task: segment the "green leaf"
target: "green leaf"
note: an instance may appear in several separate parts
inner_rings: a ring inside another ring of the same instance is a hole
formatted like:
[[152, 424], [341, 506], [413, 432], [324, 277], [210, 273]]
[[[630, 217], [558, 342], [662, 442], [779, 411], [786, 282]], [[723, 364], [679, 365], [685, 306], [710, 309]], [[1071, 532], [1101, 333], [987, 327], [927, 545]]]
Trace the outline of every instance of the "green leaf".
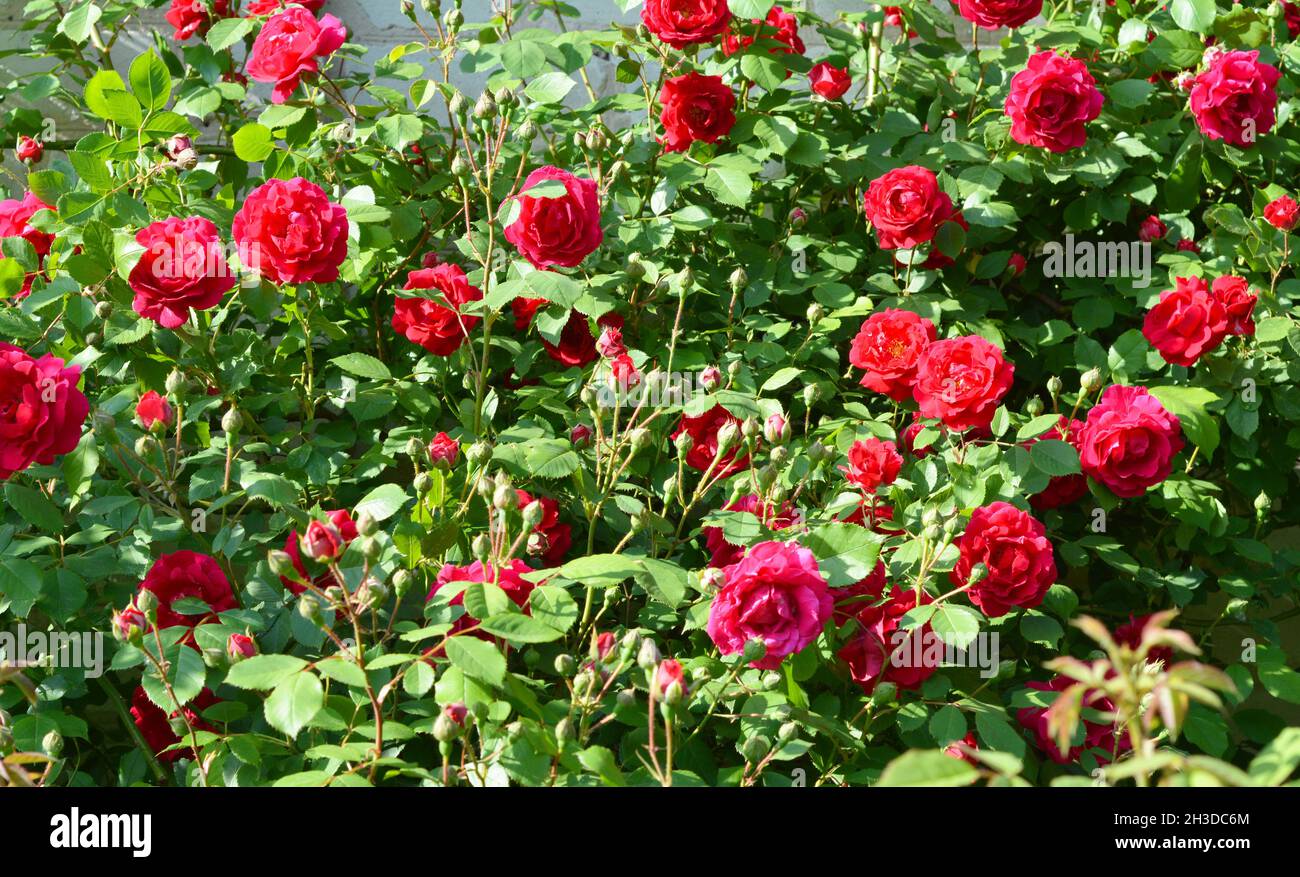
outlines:
[[1028, 641], [1042, 644], [1053, 648], [1063, 635], [1063, 630], [1060, 624], [1049, 616], [1029, 610], [1021, 619], [1020, 624], [1021, 633]]
[[418, 116], [403, 113], [394, 115], [384, 116], [376, 125], [377, 137], [380, 143], [398, 152], [402, 151], [410, 144], [419, 140], [423, 133], [423, 125]]
[[960, 709], [953, 705], [948, 704], [936, 711], [929, 721], [929, 730], [937, 745], [945, 747], [955, 741], [963, 738], [967, 730], [967, 723]]
[[542, 74], [529, 83], [524, 89], [524, 94], [534, 102], [540, 104], [549, 104], [558, 103], [564, 99], [576, 84], [568, 74], [558, 71], [551, 71]]
[[1208, 458], [1219, 445], [1220, 437], [1218, 422], [1208, 411], [1206, 406], [1218, 400], [1218, 395], [1204, 388], [1183, 386], [1148, 387], [1150, 393], [1156, 397], [1166, 409], [1179, 418], [1182, 429], [1192, 443], [1201, 449], [1202, 454]]
[[500, 686], [505, 682], [506, 662], [504, 657], [492, 643], [469, 636], [456, 636], [446, 640], [445, 651], [450, 662], [468, 676], [494, 686]]
[[1268, 786], [1278, 786], [1285, 782], [1300, 763], [1300, 727], [1289, 727], [1284, 729], [1249, 763], [1249, 775], [1261, 784]]
[[299, 731], [319, 713], [324, 703], [324, 693], [320, 680], [312, 673], [303, 670], [278, 684], [265, 702], [265, 718], [270, 725], [290, 737], [296, 737]]
[[56, 534], [62, 532], [64, 525], [63, 514], [45, 495], [33, 489], [11, 481], [5, 484], [4, 494], [8, 504], [16, 510], [22, 518], [39, 530], [47, 534]]
[[758, 20], [765, 19], [771, 8], [774, 4], [773, 0], [729, 0], [728, 7], [733, 15], [738, 19], [745, 19]]
[[962, 760], [948, 755], [940, 750], [910, 750], [889, 763], [885, 768], [876, 784], [879, 787], [938, 787], [970, 785], [979, 776], [974, 767]]
[[1030, 459], [1033, 467], [1052, 477], [1071, 475], [1081, 472], [1079, 455], [1076, 449], [1067, 442], [1055, 439], [1045, 439], [1035, 442], [1030, 449]]
[[9, 610], [15, 617], [25, 618], [41, 594], [43, 583], [41, 574], [37, 567], [28, 561], [17, 558], [0, 558], [0, 595], [9, 600]]
[[255, 19], [246, 17], [235, 17], [221, 19], [213, 23], [205, 38], [208, 45], [215, 52], [223, 52], [250, 34], [258, 23]]
[[857, 583], [868, 576], [875, 567], [883, 537], [869, 529], [852, 524], [837, 522], [824, 525], [814, 530], [803, 539], [803, 544], [813, 552], [817, 559], [819, 568], [831, 588], [843, 587]]
[[745, 206], [750, 199], [753, 189], [753, 182], [750, 175], [735, 165], [724, 165], [716, 162], [709, 166], [704, 182], [705, 187], [722, 203], [739, 207]]
[[626, 781], [613, 754], [609, 749], [599, 746], [592, 746], [578, 753], [578, 759], [584, 768], [600, 777], [605, 785], [622, 787], [626, 785]]
[[165, 109], [172, 90], [170, 74], [164, 62], [154, 51], [150, 51], [135, 58], [129, 69], [129, 78], [133, 94], [148, 111]]
[[375, 380], [389, 380], [393, 377], [387, 366], [380, 360], [370, 355], [363, 353], [355, 352], [332, 358], [330, 362], [345, 371], [359, 377]]
[[274, 150], [274, 138], [271, 129], [259, 123], [254, 122], [246, 124], [233, 134], [232, 143], [236, 154], [241, 160], [249, 162], [259, 162], [267, 158]]
[[57, 31], [64, 34], [73, 42], [79, 45], [87, 41], [94, 26], [102, 16], [102, 11], [95, 3], [85, 2], [61, 18], [57, 27]]
[[383, 521], [395, 514], [410, 500], [410, 496], [401, 486], [394, 484], [385, 484], [376, 488], [366, 495], [356, 506], [354, 510], [354, 517], [359, 517], [363, 513], [368, 513], [375, 521]]
[[1170, 12], [1173, 19], [1178, 26], [1184, 30], [1205, 34], [1209, 33], [1217, 15], [1215, 0], [1173, 0], [1170, 4]]
[[930, 622], [933, 631], [944, 643], [959, 648], [964, 648], [974, 640], [979, 632], [981, 624], [981, 616], [971, 608], [948, 602], [939, 605], [931, 617]]
[[550, 626], [542, 620], [516, 612], [510, 612], [490, 617], [480, 623], [480, 629], [513, 643], [527, 644], [549, 642], [558, 639], [564, 635], [563, 631]]
[[297, 674], [307, 667], [307, 662], [294, 656], [279, 654], [254, 655], [234, 664], [227, 675], [225, 682], [230, 685], [249, 690], [268, 690], [276, 687], [283, 681]]

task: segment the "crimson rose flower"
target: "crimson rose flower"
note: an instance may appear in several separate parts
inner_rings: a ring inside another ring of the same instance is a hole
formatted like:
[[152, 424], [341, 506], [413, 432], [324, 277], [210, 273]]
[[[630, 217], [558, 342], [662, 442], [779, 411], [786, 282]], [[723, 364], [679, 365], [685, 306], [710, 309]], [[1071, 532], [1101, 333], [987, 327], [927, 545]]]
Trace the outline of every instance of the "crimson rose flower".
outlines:
[[[215, 559], [210, 556], [187, 550], [181, 550], [158, 557], [139, 586], [139, 590], [152, 592], [158, 601], [157, 626], [163, 628], [174, 626], [194, 627], [217, 613], [234, 609], [238, 606], [226, 576]], [[208, 614], [183, 614], [172, 609], [174, 603], [185, 598], [196, 598], [211, 607]]]
[[[130, 712], [133, 722], [157, 759], [161, 762], [170, 764], [182, 758], [193, 759], [196, 755], [193, 749], [183, 748], [167, 751], [170, 747], [182, 742], [182, 738], [173, 731], [168, 715], [151, 701], [142, 686], [138, 686], [133, 694]], [[183, 709], [189, 725], [198, 731], [215, 732], [215, 728], [201, 719], [200, 712], [222, 701], [207, 688], [203, 688]], [[179, 718], [181, 710], [172, 713], [171, 718]]]
[[233, 633], [228, 637], [226, 651], [229, 659], [234, 662], [256, 656], [259, 652], [255, 641], [249, 635]]
[[1268, 203], [1264, 210], [1264, 218], [1275, 227], [1284, 231], [1289, 231], [1295, 228], [1300, 221], [1300, 204], [1286, 194]]
[[936, 339], [936, 329], [931, 321], [910, 311], [888, 308], [872, 314], [865, 320], [852, 342], [849, 354], [850, 363], [866, 372], [860, 380], [861, 385], [873, 391], [885, 394], [894, 401], [902, 401], [910, 397], [920, 354]]
[[171, 0], [170, 7], [164, 18], [174, 29], [173, 39], [179, 42], [196, 35], [201, 36], [207, 32], [215, 19], [228, 17], [230, 12], [228, 0], [213, 0], [210, 7], [200, 0]]
[[[1029, 497], [1030, 507], [1040, 511], [1052, 509], [1070, 504], [1080, 499], [1088, 493], [1087, 478], [1081, 472], [1068, 475], [1052, 477], [1045, 489]], [[1079, 431], [1084, 427], [1081, 421], [1069, 419], [1062, 414], [1056, 426], [1026, 444], [1027, 449], [1040, 440], [1063, 440], [1077, 448]]]
[[246, 74], [255, 81], [274, 84], [272, 104], [281, 104], [287, 101], [297, 87], [302, 76], [319, 72], [318, 58], [326, 57], [342, 46], [347, 36], [347, 31], [336, 16], [327, 14], [318, 21], [312, 11], [297, 5], [290, 5], [264, 23], [255, 40], [245, 67]]
[[[900, 622], [903, 616], [917, 605], [915, 589], [895, 586], [885, 602], [861, 602], [854, 616], [860, 628], [836, 654], [848, 665], [851, 678], [869, 695], [881, 681], [891, 682], [901, 689], [914, 690], [938, 670], [938, 663], [929, 652], [934, 649], [935, 636], [928, 622], [920, 627], [900, 632]], [[933, 602], [932, 597], [922, 591], [922, 604]]]
[[41, 231], [30, 224], [30, 220], [35, 213], [41, 210], [55, 210], [54, 207], [42, 201], [31, 192], [27, 192], [21, 200], [7, 199], [0, 201], [0, 238], [11, 237], [23, 237], [31, 244], [39, 258], [49, 254], [55, 236]]
[[756, 19], [749, 22], [746, 35], [738, 36], [733, 32], [738, 24], [724, 35], [721, 47], [724, 55], [731, 55], [743, 48], [748, 47], [754, 43], [753, 26], [761, 23], [775, 30], [775, 34], [765, 30], [763, 36], [782, 44], [781, 48], [773, 48], [768, 51], [774, 54], [803, 54], [806, 48], [798, 33], [798, 22], [794, 15], [784, 11], [781, 6], [772, 6], [763, 22]]
[[1227, 312], [1221, 300], [1210, 293], [1203, 278], [1175, 278], [1175, 289], [1162, 292], [1158, 301], [1146, 314], [1142, 333], [1168, 363], [1191, 367], [1203, 354], [1217, 348], [1228, 332]]
[[921, 417], [940, 420], [950, 430], [983, 429], [988, 427], [998, 405], [1013, 383], [1014, 365], [1005, 359], [1001, 350], [980, 336], [963, 336], [934, 342], [925, 349], [918, 362], [913, 394], [919, 405]]
[[641, 16], [643, 23], [660, 41], [679, 49], [694, 44], [707, 43], [726, 30], [731, 18], [727, 0], [645, 0]]
[[855, 441], [848, 451], [848, 467], [838, 467], [845, 475], [847, 481], [858, 486], [868, 493], [875, 493], [880, 486], [890, 484], [896, 479], [903, 461], [893, 442], [871, 437], [864, 440]]
[[[533, 570], [523, 561], [515, 557], [505, 566], [497, 567], [477, 561], [468, 566], [458, 566], [448, 563], [441, 568], [426, 598], [427, 603], [436, 593], [451, 583], [473, 583], [492, 582], [503, 590], [509, 599], [522, 609], [525, 614], [530, 614], [528, 600], [535, 584], [522, 577]], [[453, 623], [450, 634], [459, 634], [477, 625], [480, 620], [466, 613], [462, 615]], [[463, 589], [448, 601], [449, 605], [463, 606], [464, 594]], [[493, 637], [484, 631], [476, 629], [468, 632], [477, 638], [492, 641]]]
[[[1087, 719], [1081, 719], [1085, 737], [1082, 745], [1072, 747], [1065, 753], [1061, 752], [1055, 739], [1048, 729], [1047, 707], [1025, 707], [1017, 711], [1017, 721], [1033, 734], [1035, 745], [1057, 763], [1062, 765], [1075, 763], [1086, 750], [1103, 750], [1094, 754], [1099, 765], [1109, 763], [1113, 754], [1126, 751], [1131, 747], [1126, 735], [1116, 735], [1114, 727]], [[1083, 697], [1083, 709], [1101, 712], [1114, 711], [1114, 704], [1098, 690], [1088, 690]], [[1062, 692], [1077, 683], [1068, 677], [1058, 675], [1047, 683], [1032, 681], [1025, 684], [1033, 690]]]
[[832, 65], [827, 62], [820, 62], [813, 67], [809, 73], [810, 87], [813, 92], [828, 100], [837, 100], [845, 94], [851, 85], [851, 78], [846, 70]]
[[718, 454], [718, 434], [725, 424], [733, 424], [737, 430], [735, 439], [730, 447], [721, 456], [712, 471], [712, 476], [721, 479], [745, 468], [749, 463], [749, 455], [744, 453], [739, 434], [740, 420], [719, 403], [703, 414], [694, 416], [683, 415], [679, 428], [670, 436], [674, 440], [684, 433], [690, 436], [693, 443], [685, 458], [686, 464], [701, 472], [709, 470]]
[[1106, 389], [1098, 403], [1089, 411], [1079, 437], [1078, 445], [1083, 472], [1122, 498], [1140, 497], [1148, 488], [1165, 480], [1172, 470], [1172, 459], [1184, 446], [1178, 418], [1166, 410], [1157, 398], [1142, 387], [1112, 385]]
[[1012, 78], [1004, 110], [1012, 122], [1011, 135], [1017, 143], [1044, 148], [1057, 153], [1083, 146], [1086, 141], [1086, 125], [1100, 114], [1104, 99], [1085, 63], [1048, 50], [1031, 55], [1025, 68]]
[[207, 219], [195, 216], [182, 219], [174, 217], [152, 223], [136, 233], [135, 240], [144, 250], [129, 275], [128, 282], [134, 294], [133, 311], [169, 329], [179, 328], [188, 320], [192, 310], [206, 310], [219, 304], [224, 294], [236, 285], [236, 280], [226, 261], [224, 247], [215, 224]]
[[[532, 172], [525, 180], [518, 194], [510, 197], [518, 204], [517, 217], [504, 228], [504, 235], [535, 268], [547, 269], [553, 266], [575, 267], [602, 243], [601, 214], [595, 181], [576, 177], [568, 172], [552, 166], [545, 166]], [[563, 193], [547, 197], [528, 195], [532, 186], [554, 180], [563, 186]]]
[[[795, 525], [797, 512], [788, 500], [783, 502], [779, 508], [775, 508], [755, 494], [749, 494], [724, 506], [723, 511], [754, 514], [765, 528], [775, 531], [783, 530]], [[739, 561], [745, 555], [745, 546], [729, 543], [724, 536], [722, 527], [706, 526], [701, 531], [711, 556], [708, 566], [718, 568], [729, 566]]]
[[[301, 581], [310, 581], [320, 589], [336, 583], [328, 570], [312, 579], [302, 559], [299, 535], [296, 529], [292, 529], [282, 549], [289, 555], [298, 576], [298, 581], [281, 575], [280, 580], [282, 585], [293, 594], [302, 594], [307, 588]], [[344, 545], [359, 536], [355, 522], [347, 510], [342, 509], [325, 513], [331, 528], [342, 538]]]
[[988, 30], [1019, 27], [1041, 13], [1043, 0], [958, 0], [958, 10], [961, 16], [979, 27]]
[[338, 268], [347, 256], [348, 225], [346, 211], [342, 206], [331, 203], [322, 188], [300, 177], [287, 180], [273, 179], [256, 188], [245, 197], [243, 205], [233, 218], [232, 235], [238, 245], [241, 262], [275, 283], [331, 282], [339, 278]]
[[1150, 215], [1140, 223], [1139, 230], [1139, 237], [1142, 242], [1150, 242], [1163, 239], [1169, 230], [1166, 225], [1157, 215]]
[[143, 394], [137, 403], [135, 411], [136, 419], [145, 430], [151, 430], [156, 423], [165, 426], [171, 423], [173, 416], [172, 408], [165, 399], [155, 391], [151, 390]]
[[560, 564], [572, 544], [571, 525], [559, 522], [559, 506], [556, 499], [549, 497], [534, 497], [520, 488], [517, 492], [517, 507], [521, 510], [535, 499], [540, 503], [543, 510], [542, 518], [534, 527], [532, 532], [544, 536], [545, 548], [541, 556], [545, 566], [555, 566]]
[[[1131, 613], [1128, 621], [1114, 628], [1113, 637], [1116, 643], [1127, 646], [1135, 650], [1139, 648], [1146, 628], [1153, 617], [1153, 613], [1135, 617]], [[1154, 646], [1147, 652], [1147, 661], [1152, 662], [1161, 661], [1167, 669], [1172, 664], [1174, 655], [1172, 647], [1168, 646]]]
[[431, 464], [437, 468], [446, 470], [454, 467], [457, 463], [459, 452], [459, 443], [444, 432], [439, 432], [429, 444], [427, 448], [427, 453]]
[[886, 249], [912, 248], [932, 240], [939, 227], [953, 216], [951, 198], [939, 188], [937, 177], [927, 168], [911, 165], [889, 171], [871, 182], [864, 196], [864, 209], [866, 217], [875, 230], [880, 248]]
[[762, 639], [766, 645], [766, 654], [749, 665], [758, 669], [774, 669], [788, 655], [802, 650], [818, 636], [832, 612], [833, 601], [812, 552], [798, 544], [769, 541], [753, 546], [739, 562], [723, 569], [725, 583], [714, 597], [707, 625], [707, 633], [724, 655], [742, 652], [749, 639]]
[[299, 5], [314, 13], [319, 11], [324, 4], [325, 0], [251, 0], [243, 9], [245, 16], [259, 16], [272, 14], [284, 8], [292, 3]]
[[1274, 89], [1281, 74], [1274, 66], [1258, 61], [1259, 51], [1216, 51], [1204, 71], [1197, 75], [1189, 97], [1191, 110], [1201, 131], [1211, 140], [1220, 140], [1240, 148], [1251, 148], [1260, 134], [1267, 133], [1274, 126], [1277, 97]]
[[688, 689], [688, 684], [685, 678], [683, 668], [679, 661], [672, 659], [664, 659], [659, 664], [653, 677], [656, 690], [656, 697], [663, 698], [673, 686], [677, 686], [680, 695], [685, 696]]
[[665, 81], [659, 97], [662, 107], [660, 118], [666, 135], [661, 139], [667, 152], [685, 151], [695, 140], [712, 143], [730, 132], [736, 120], [734, 112], [736, 97], [720, 77], [702, 75], [693, 71]]
[[481, 300], [483, 296], [481, 290], [469, 284], [464, 271], [458, 266], [448, 263], [442, 263], [433, 268], [410, 271], [403, 290], [437, 290], [435, 297], [397, 297], [394, 302], [393, 329], [412, 342], [439, 356], [449, 356], [459, 348], [468, 337], [469, 331], [481, 320], [478, 316], [461, 312], [462, 307], [470, 302]]
[[31, 165], [39, 163], [43, 155], [44, 148], [42, 142], [24, 134], [19, 139], [15, 152], [15, 156], [18, 161]]
[[1256, 333], [1253, 312], [1259, 296], [1251, 294], [1249, 283], [1243, 278], [1230, 275], [1225, 275], [1215, 279], [1211, 285], [1211, 293], [1224, 307], [1228, 320], [1227, 333], [1252, 337]]
[[949, 577], [955, 585], [964, 586], [970, 581], [972, 566], [984, 564], [987, 574], [969, 588], [969, 599], [990, 618], [1002, 616], [1014, 607], [1031, 608], [1038, 606], [1057, 577], [1051, 542], [1046, 538], [1044, 525], [1029, 514], [1006, 502], [999, 501], [975, 509], [965, 530], [954, 542], [960, 555]]
[[36, 360], [22, 349], [0, 341], [0, 482], [34, 464], [48, 465], [54, 462], [56, 456], [69, 453], [77, 446], [81, 436], [81, 428], [89, 413], [89, 401], [77, 387], [81, 372], [79, 366], [66, 366], [63, 359], [47, 354]]

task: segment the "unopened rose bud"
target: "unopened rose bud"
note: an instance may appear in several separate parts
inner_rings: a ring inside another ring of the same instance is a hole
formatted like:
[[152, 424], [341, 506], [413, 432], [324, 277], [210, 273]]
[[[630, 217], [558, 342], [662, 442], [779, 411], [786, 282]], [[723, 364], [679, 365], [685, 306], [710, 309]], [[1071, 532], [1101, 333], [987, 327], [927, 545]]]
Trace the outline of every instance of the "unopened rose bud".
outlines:
[[569, 438], [572, 445], [576, 448], [584, 448], [591, 444], [592, 432], [591, 428], [584, 424], [579, 423], [571, 429]]
[[413, 480], [413, 485], [418, 496], [424, 496], [432, 489], [433, 483], [433, 477], [427, 472], [419, 472]]
[[1272, 501], [1266, 492], [1261, 491], [1254, 500], [1253, 505], [1256, 512], [1262, 518], [1271, 508]]
[[255, 642], [251, 637], [244, 634], [231, 634], [227, 641], [226, 652], [231, 662], [236, 662], [258, 655], [258, 648]]
[[399, 600], [407, 594], [413, 582], [413, 575], [407, 569], [400, 569], [393, 575], [392, 582], [395, 592]]
[[807, 214], [802, 208], [796, 207], [789, 212], [788, 220], [792, 228], [797, 229], [801, 228], [807, 223]]
[[895, 700], [897, 693], [897, 687], [896, 683], [890, 682], [880, 682], [876, 687], [872, 694], [871, 699], [872, 704], [876, 706], [881, 706], [891, 703]]
[[157, 446], [157, 441], [150, 435], [142, 435], [135, 441], [134, 448], [135, 454], [139, 457], [144, 458], [150, 456]]
[[741, 747], [741, 753], [748, 763], [752, 764], [756, 764], [762, 761], [770, 751], [771, 748], [769, 742], [765, 738], [758, 736], [752, 736], [745, 741]]
[[806, 318], [810, 324], [815, 325], [819, 323], [825, 315], [825, 309], [821, 304], [814, 302], [807, 307]]
[[811, 462], [815, 465], [827, 459], [830, 454], [829, 449], [819, 441], [814, 441], [808, 448], [806, 452]]
[[287, 552], [280, 550], [270, 550], [268, 554], [268, 565], [274, 575], [292, 580], [299, 579], [299, 574], [294, 566], [292, 557]]
[[716, 435], [718, 457], [722, 455], [731, 448], [738, 442], [740, 435], [740, 429], [734, 421], [728, 421], [719, 428]]
[[533, 121], [529, 119], [520, 124], [516, 131], [516, 135], [522, 143], [528, 144], [536, 138], [538, 134], [538, 130], [537, 126]]
[[518, 494], [515, 488], [508, 483], [499, 483], [496, 485], [491, 502], [496, 509], [503, 511], [516, 507], [518, 500]]
[[494, 94], [494, 99], [498, 106], [505, 108], [509, 108], [517, 103], [516, 95], [506, 87], [502, 87]]
[[607, 142], [606, 138], [603, 132], [598, 129], [593, 129], [587, 134], [586, 141], [586, 146], [588, 150], [595, 152], [603, 150]]
[[530, 530], [538, 525], [541, 521], [544, 515], [544, 508], [541, 502], [537, 500], [533, 500], [526, 505], [522, 511], [522, 519], [524, 527]]
[[746, 663], [754, 663], [762, 660], [767, 655], [767, 647], [766, 643], [763, 639], [755, 637], [750, 639], [746, 642], [742, 652], [742, 660]]
[[779, 727], [778, 734], [778, 741], [783, 745], [793, 741], [798, 735], [799, 727], [797, 723], [793, 722], [786, 722]]
[[573, 674], [576, 669], [577, 665], [576, 659], [571, 655], [566, 653], [562, 653], [556, 656], [554, 663], [555, 670], [558, 675], [567, 677]]
[[688, 432], [680, 432], [673, 440], [676, 451], [680, 457], [684, 457], [693, 449], [694, 441]]
[[657, 665], [661, 658], [659, 650], [654, 642], [651, 638], [645, 637], [641, 642], [637, 657], [637, 663], [639, 667], [647, 670]]
[[636, 695], [634, 691], [629, 689], [619, 690], [616, 696], [616, 701], [619, 707], [626, 709], [633, 707], [636, 703]]
[[463, 15], [458, 8], [454, 8], [447, 11], [444, 17], [445, 26], [450, 30], [458, 30], [464, 21]]
[[459, 737], [464, 729], [443, 711], [435, 719], [433, 726], [433, 736], [441, 743], [447, 743]]
[[456, 92], [451, 98], [448, 103], [450, 114], [456, 118], [462, 118], [466, 113], [468, 109], [468, 105], [467, 100], [462, 93]]
[[1059, 396], [1063, 389], [1063, 383], [1060, 377], [1054, 375], [1048, 379], [1046, 386], [1051, 398], [1055, 400]]
[[967, 580], [967, 585], [974, 585], [984, 580], [988, 574], [988, 570], [986, 565], [982, 563], [977, 563], [971, 567]]
[[362, 511], [357, 517], [355, 521], [356, 528], [359, 535], [365, 537], [373, 536], [379, 529], [379, 523], [369, 511]]
[[460, 154], [456, 154], [453, 158], [450, 166], [450, 170], [453, 177], [462, 182], [469, 178], [471, 171], [470, 166]]
[[714, 567], [708, 567], [701, 574], [701, 586], [705, 593], [714, 593], [725, 585], [726, 580], [725, 575], [722, 570]]
[[112, 303], [106, 300], [96, 302], [94, 310], [96, 317], [102, 320], [108, 319], [111, 315], [113, 311]]
[[633, 252], [628, 255], [624, 269], [629, 276], [634, 279], [639, 279], [645, 275], [646, 271], [646, 267], [639, 253]]
[[475, 559], [481, 562], [486, 562], [491, 552], [491, 539], [485, 534], [480, 534], [474, 538], [471, 544], [472, 551]]
[[809, 384], [804, 387], [803, 392], [803, 399], [806, 406], [810, 407], [820, 400], [822, 393], [819, 384]]
[[1101, 384], [1102, 378], [1100, 368], [1094, 367], [1084, 372], [1080, 379], [1080, 384], [1081, 388], [1085, 394], [1090, 394], [1099, 388]]
[[222, 430], [229, 435], [235, 435], [239, 432], [243, 424], [243, 418], [238, 409], [231, 407], [223, 415], [221, 421]]
[[59, 758], [64, 748], [64, 739], [60, 733], [56, 731], [50, 731], [43, 737], [41, 746], [43, 751], [52, 758]]
[[722, 371], [716, 366], [707, 366], [700, 374], [700, 383], [706, 392], [713, 392], [721, 385], [722, 379]]
[[737, 293], [747, 285], [748, 281], [748, 276], [743, 268], [737, 267], [731, 274], [729, 278], [730, 287], [733, 293]]
[[165, 389], [168, 394], [174, 396], [178, 396], [182, 394], [186, 388], [187, 380], [184, 374], [177, 369], [173, 369], [168, 375], [165, 382]]
[[628, 436], [631, 447], [633, 453], [638, 453], [648, 448], [652, 442], [652, 434], [649, 429], [642, 427], [636, 427], [628, 432]]
[[1036, 417], [1041, 414], [1044, 408], [1042, 401], [1037, 397], [1032, 397], [1026, 404], [1026, 414], [1031, 417]]
[[492, 446], [486, 442], [480, 441], [470, 445], [465, 454], [467, 461], [477, 467], [484, 465], [491, 460], [493, 452]]
[[485, 90], [480, 95], [473, 108], [473, 115], [476, 119], [483, 120], [490, 120], [497, 114], [497, 106], [495, 101], [489, 93]]
[[310, 592], [303, 592], [299, 597], [297, 603], [297, 610], [300, 617], [312, 622], [319, 622], [323, 615], [320, 599], [314, 594]]
[[172, 165], [179, 170], [191, 170], [196, 167], [199, 162], [199, 156], [195, 149], [190, 148], [181, 150], [174, 155], [172, 159]]
[[791, 429], [784, 416], [778, 413], [774, 413], [767, 418], [764, 424], [764, 438], [769, 444], [780, 445], [788, 441], [791, 435]]
[[1247, 616], [1247, 611], [1250, 605], [1248, 600], [1243, 598], [1234, 598], [1227, 603], [1224, 610], [1224, 614], [1229, 617], [1239, 621], [1245, 620]]

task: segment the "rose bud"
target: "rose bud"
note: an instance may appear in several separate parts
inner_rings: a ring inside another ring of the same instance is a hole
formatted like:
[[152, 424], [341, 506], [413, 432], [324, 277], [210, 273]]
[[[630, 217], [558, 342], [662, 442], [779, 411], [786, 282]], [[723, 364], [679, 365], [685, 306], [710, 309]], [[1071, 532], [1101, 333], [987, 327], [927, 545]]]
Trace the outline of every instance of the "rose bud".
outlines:
[[546, 554], [550, 548], [550, 541], [544, 532], [538, 531], [530, 534], [528, 538], [526, 547], [527, 553], [531, 556], [541, 556]]
[[1174, 82], [1175, 86], [1181, 91], [1190, 91], [1196, 81], [1196, 76], [1190, 71], [1183, 71], [1176, 76]]
[[226, 652], [232, 663], [257, 655], [259, 651], [255, 641], [249, 636], [242, 634], [231, 634], [227, 641]]
[[148, 626], [148, 622], [143, 613], [132, 604], [119, 612], [115, 612], [112, 618], [112, 623], [114, 638], [120, 641], [138, 644]]
[[1150, 215], [1141, 222], [1139, 229], [1139, 237], [1142, 242], [1150, 242], [1163, 239], [1167, 233], [1168, 230], [1166, 225], [1158, 216]]
[[524, 506], [522, 513], [522, 519], [524, 527], [531, 529], [537, 526], [541, 521], [544, 515], [544, 508], [542, 503], [536, 499]]
[[469, 711], [463, 702], [454, 702], [444, 706], [443, 713], [453, 722], [462, 727], [465, 725], [465, 721]]
[[596, 657], [603, 661], [608, 660], [613, 653], [617, 643], [617, 639], [612, 632], [606, 631], [598, 635], [595, 640], [595, 647]]
[[627, 350], [623, 342], [621, 330], [614, 326], [605, 326], [596, 343], [596, 349], [601, 356], [607, 359], [613, 359], [626, 353]]
[[712, 392], [720, 386], [722, 379], [722, 374], [720, 369], [715, 366], [708, 366], [700, 374], [700, 382], [706, 392]]
[[677, 703], [687, 692], [687, 685], [681, 664], [676, 659], [665, 659], [659, 663], [654, 676], [654, 682], [657, 697], [670, 704]]
[[302, 553], [319, 562], [329, 562], [338, 558], [342, 553], [345, 543], [339, 531], [332, 525], [313, 520], [309, 525], [305, 534], [301, 540], [301, 547]]
[[1280, 230], [1289, 231], [1295, 228], [1300, 218], [1300, 204], [1288, 196], [1284, 195], [1267, 204], [1264, 210], [1264, 217], [1272, 225]]
[[25, 135], [20, 137], [15, 152], [15, 156], [19, 161], [29, 165], [38, 164], [43, 155], [43, 144], [31, 137]]
[[151, 390], [142, 395], [138, 402], [135, 411], [136, 419], [144, 429], [153, 431], [155, 428], [164, 429], [172, 422], [173, 412], [171, 407], [164, 398], [155, 391]]
[[439, 432], [430, 443], [427, 449], [429, 460], [436, 469], [449, 470], [455, 466], [458, 460], [460, 444], [455, 440], [451, 438], [444, 432]]
[[1012, 276], [1019, 276], [1024, 273], [1027, 266], [1027, 262], [1024, 256], [1019, 253], [1014, 253], [1008, 259], [1008, 267], [1012, 272]]
[[801, 207], [795, 207], [790, 212], [788, 216], [788, 220], [791, 226], [796, 229], [801, 228], [806, 224], [808, 216], [806, 212]]
[[592, 436], [592, 432], [591, 428], [584, 424], [577, 424], [570, 430], [570, 442], [575, 447], [585, 447], [590, 444]]

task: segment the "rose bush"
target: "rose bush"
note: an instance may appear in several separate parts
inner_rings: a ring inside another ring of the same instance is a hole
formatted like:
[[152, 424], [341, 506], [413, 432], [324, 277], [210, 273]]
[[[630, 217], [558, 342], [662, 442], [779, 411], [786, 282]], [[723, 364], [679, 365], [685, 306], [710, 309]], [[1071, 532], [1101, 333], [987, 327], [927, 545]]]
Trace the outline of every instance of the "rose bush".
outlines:
[[[0, 783], [233, 785], [1282, 784], [1300, 761], [1296, 607], [1300, 571], [1300, 326], [1293, 317], [1300, 56], [1286, 9], [1189, 0], [1154, 5], [962, 0], [947, 11], [926, 2], [821, 15], [760, 0], [625, 0], [608, 11], [622, 23], [583, 28], [566, 5], [505, 0], [488, 16], [445, 0], [401, 4], [410, 26], [390, 52], [368, 54], [328, 3], [97, 1], [26, 7], [23, 52], [34, 71], [5, 86], [2, 122], [14, 181], [0, 207], [0, 628], [102, 635], [103, 659], [0, 666]], [[63, 138], [41, 110], [74, 106], [90, 131]], [[152, 46], [113, 69], [114, 44]]]

